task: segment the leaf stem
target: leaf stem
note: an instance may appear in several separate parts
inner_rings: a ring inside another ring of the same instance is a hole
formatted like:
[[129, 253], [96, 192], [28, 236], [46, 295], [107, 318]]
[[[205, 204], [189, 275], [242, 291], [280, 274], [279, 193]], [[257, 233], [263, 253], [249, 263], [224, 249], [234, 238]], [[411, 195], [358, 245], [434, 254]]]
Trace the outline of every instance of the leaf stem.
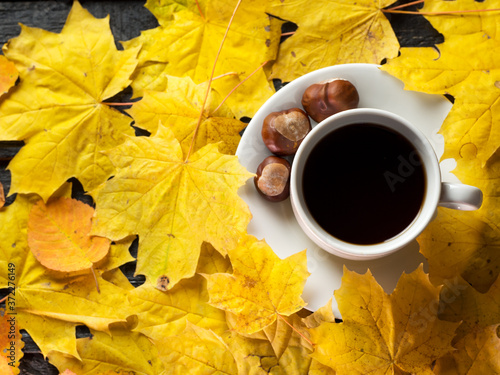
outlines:
[[[234, 75], [238, 75], [238, 73], [236, 72], [227, 72], [229, 73], [225, 73], [220, 75], [213, 78], [212, 81], [228, 76]], [[202, 82], [204, 83], [208, 83], [208, 81], [204, 81], [206, 82]]]
[[0, 298], [0, 303], [2, 303], [6, 301], [10, 293], [8, 294], [4, 297], [1, 299]]
[[277, 316], [280, 318], [298, 334], [307, 342], [312, 346], [314, 347], [314, 343], [309, 339], [302, 333], [290, 323], [278, 312], [276, 311]]
[[136, 103], [134, 102], [103, 102], [100, 104], [105, 104], [111, 106], [130, 106]]
[[485, 12], [500, 11], [500, 8], [495, 8], [493, 9], [487, 9], [465, 10], [457, 10], [453, 11], [453, 10], [448, 11], [432, 12], [409, 11], [398, 10], [388, 9], [382, 10], [382, 12], [387, 13], [402, 14], [425, 15], [440, 15], [457, 14], [472, 13], [481, 12]]
[[215, 110], [211, 113], [212, 115], [217, 112], [223, 104], [235, 90], [243, 84], [256, 73], [266, 65], [269, 61], [266, 61], [262, 64], [249, 75], [235, 86], [226, 96], [219, 104]]
[[206, 103], [207, 103], [208, 97], [210, 93], [211, 88], [211, 84], [215, 74], [216, 65], [223, 47], [224, 43], [227, 38], [228, 33], [231, 25], [234, 19], [236, 13], [242, 1], [243, 0], [239, 0], [235, 7], [232, 15], [230, 19], [218, 51], [214, 62], [210, 78], [208, 82], [207, 88], [204, 100], [201, 108], [199, 117], [194, 132], [189, 149], [186, 156], [185, 163], [187, 163], [190, 156], [193, 151], [197, 135], [201, 124]]
[[201, 7], [198, 0], [195, 0], [196, 2], [197, 7], [201, 17], [203, 20], [204, 22], [205, 20], [205, 18], [203, 13], [201, 9]]
[[295, 31], [291, 31], [289, 32], [281, 33], [281, 36], [286, 36], [293, 35], [297, 32]]
[[425, 0], [418, 0], [404, 4], [401, 4], [401, 5], [389, 8], [386, 10], [394, 10], [403, 8], [408, 7], [414, 5], [420, 4], [425, 2]]
[[92, 275], [93, 275], [96, 287], [98, 293], [100, 294], [100, 289], [98, 281], [94, 267], [92, 265], [91, 269]]

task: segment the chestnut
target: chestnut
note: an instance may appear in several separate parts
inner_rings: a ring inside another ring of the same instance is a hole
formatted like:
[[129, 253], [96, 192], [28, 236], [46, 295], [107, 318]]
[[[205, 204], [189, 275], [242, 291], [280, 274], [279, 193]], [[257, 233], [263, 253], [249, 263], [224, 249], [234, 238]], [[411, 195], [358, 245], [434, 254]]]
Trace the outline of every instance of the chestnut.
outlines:
[[254, 180], [254, 182], [258, 192], [266, 199], [273, 202], [278, 202], [284, 200], [289, 197], [291, 165], [287, 160], [283, 158], [275, 156], [269, 156], [263, 160], [261, 164], [258, 166]]
[[289, 109], [271, 113], [264, 119], [262, 129], [262, 139], [270, 151], [276, 155], [282, 156], [293, 155], [297, 150], [302, 141], [311, 129], [310, 120], [306, 113], [300, 108]]
[[359, 101], [359, 95], [357, 90], [353, 84], [347, 80], [339, 78], [334, 78], [329, 80], [313, 84], [307, 88], [303, 94], [302, 101], [302, 106], [310, 117], [318, 123], [330, 116], [334, 114], [349, 109], [357, 108]]

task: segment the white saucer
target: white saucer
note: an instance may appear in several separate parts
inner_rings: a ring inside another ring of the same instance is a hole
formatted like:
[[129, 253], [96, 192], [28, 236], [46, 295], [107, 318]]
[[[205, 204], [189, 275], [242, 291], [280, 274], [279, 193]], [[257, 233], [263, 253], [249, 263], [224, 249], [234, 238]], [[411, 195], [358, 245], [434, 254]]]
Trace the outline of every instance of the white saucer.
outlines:
[[[302, 108], [301, 103], [302, 94], [309, 85], [331, 78], [339, 77], [351, 81], [358, 90], [360, 98], [359, 107], [369, 107], [383, 109], [393, 112], [407, 119], [422, 130], [429, 139], [435, 150], [438, 158], [442, 156], [444, 149], [444, 139], [436, 133], [453, 105], [444, 97], [403, 90], [403, 83], [380, 69], [377, 65], [365, 64], [346, 64], [321, 69], [302, 76], [282, 88], [261, 107], [249, 124], [243, 135], [236, 153], [242, 165], [251, 172], [255, 172], [258, 166], [265, 157], [271, 154], [262, 141], [261, 130], [263, 119], [271, 112], [296, 107]], [[280, 258], [285, 258], [307, 248], [308, 269], [311, 274], [306, 283], [302, 297], [308, 304], [307, 308], [313, 311], [326, 304], [340, 286], [344, 264], [350, 270], [364, 274], [369, 267], [379, 284], [390, 294], [393, 290], [402, 272], [410, 273], [422, 263], [427, 266], [425, 258], [419, 253], [416, 241], [411, 245], [395, 253], [380, 259], [368, 261], [350, 261], [335, 256], [321, 249], [303, 233], [293, 214], [289, 199], [279, 203], [272, 203], [264, 200], [257, 192], [252, 179], [240, 189], [239, 194], [249, 206], [253, 217], [247, 229], [248, 233], [266, 241]], [[454, 159], [447, 159], [440, 164], [444, 182], [458, 182], [457, 178], [449, 172], [456, 166]], [[337, 305], [334, 299], [333, 310], [336, 317], [341, 318]]]

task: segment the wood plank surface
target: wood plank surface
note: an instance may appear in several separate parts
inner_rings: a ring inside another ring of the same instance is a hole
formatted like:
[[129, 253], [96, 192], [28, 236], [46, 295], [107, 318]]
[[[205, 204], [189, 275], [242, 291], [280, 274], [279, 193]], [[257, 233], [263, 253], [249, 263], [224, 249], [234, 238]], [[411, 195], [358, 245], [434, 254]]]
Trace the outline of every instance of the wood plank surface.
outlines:
[[[17, 0], [13, 1], [0, 1], [0, 44], [2, 45], [19, 34], [20, 30], [19, 23], [32, 27], [37, 27], [54, 32], [59, 32], [62, 28], [73, 2], [72, 0], [63, 0], [59, 1], [51, 0], [25, 1]], [[144, 6], [145, 1], [130, 0], [114, 1], [94, 1], [80, 0], [81, 4], [95, 16], [100, 18], [110, 15], [110, 25], [118, 46], [120, 41], [125, 41], [140, 35], [140, 31], [156, 27], [158, 24], [155, 18]], [[422, 16], [406, 15], [390, 15], [390, 21], [402, 47], [413, 47], [432, 46], [442, 42], [443, 38]], [[28, 335], [24, 332], [23, 337], [26, 344], [24, 350], [24, 357], [21, 362], [21, 374], [44, 375], [58, 374], [57, 369], [45, 361], [38, 348]], [[7, 169], [8, 163], [15, 155], [22, 146], [23, 142], [0, 142], [0, 181], [4, 186], [7, 194], [10, 186], [10, 173]], [[134, 285], [139, 285], [144, 281], [141, 277], [133, 278], [134, 266], [129, 264], [122, 269]], [[81, 337], [90, 334], [85, 327], [78, 327], [76, 336]], [[81, 194], [81, 188], [76, 181], [75, 194]], [[284, 31], [296, 29], [294, 25], [287, 24]], [[6, 204], [10, 204], [14, 197], [9, 197]]]

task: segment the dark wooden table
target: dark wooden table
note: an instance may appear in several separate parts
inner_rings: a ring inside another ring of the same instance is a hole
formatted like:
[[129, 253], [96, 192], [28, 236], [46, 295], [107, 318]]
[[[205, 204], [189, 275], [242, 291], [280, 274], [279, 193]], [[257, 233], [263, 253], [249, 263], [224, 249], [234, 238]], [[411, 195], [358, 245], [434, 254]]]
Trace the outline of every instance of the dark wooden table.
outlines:
[[[59, 32], [62, 28], [73, 2], [72, 0], [4, 1], [0, 0], [0, 44], [2, 45], [12, 38], [17, 36], [20, 31], [19, 23], [29, 26], [42, 28], [54, 32]], [[158, 24], [155, 18], [144, 6], [145, 0], [94, 1], [79, 0], [83, 7], [87, 9], [96, 17], [101, 18], [110, 15], [111, 28], [116, 41], [125, 41], [140, 35], [140, 31], [156, 27]], [[418, 47], [431, 46], [443, 42], [443, 37], [421, 16], [391, 14], [390, 21], [402, 47]], [[21, 374], [45, 375], [58, 373], [57, 369], [44, 360], [38, 348], [28, 334], [23, 331], [23, 340], [25, 341], [24, 356], [21, 362]], [[9, 162], [22, 146], [22, 142], [0, 142], [0, 181], [4, 186], [7, 195], [10, 187], [10, 174], [7, 168]], [[122, 269], [133, 284], [138, 285], [142, 282], [141, 277], [133, 278], [134, 265], [128, 265]], [[88, 335], [88, 330], [83, 326], [77, 328], [77, 337]], [[296, 25], [290, 24], [285, 24], [284, 31], [294, 30]], [[81, 194], [81, 190], [77, 187], [74, 194]], [[275, 85], [279, 88], [283, 83], [275, 81]], [[7, 198], [7, 204], [11, 203], [14, 197]], [[406, 3], [410, 0], [404, 0], [400, 3]]]

